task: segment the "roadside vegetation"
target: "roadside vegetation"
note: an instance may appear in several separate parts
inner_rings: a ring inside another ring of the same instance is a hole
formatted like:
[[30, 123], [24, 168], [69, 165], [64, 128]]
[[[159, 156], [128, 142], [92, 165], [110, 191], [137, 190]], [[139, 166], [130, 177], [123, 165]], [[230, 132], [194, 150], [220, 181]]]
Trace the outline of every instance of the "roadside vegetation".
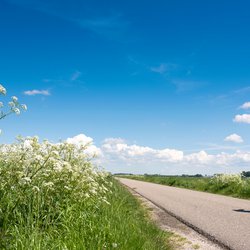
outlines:
[[191, 176], [172, 176], [150, 175], [130, 175], [132, 174], [126, 175], [117, 175], [121, 177], [144, 181], [156, 183], [165, 185], [202, 191], [225, 195], [242, 198], [250, 199], [250, 178], [247, 177], [250, 172], [243, 172], [240, 174], [218, 174], [211, 177], [202, 177], [201, 175]]
[[163, 232], [154, 225], [149, 219], [146, 212], [131, 194], [108, 174], [92, 165], [88, 156], [84, 152], [87, 146], [81, 146], [63, 142], [55, 144], [45, 141], [40, 144], [38, 138], [20, 138], [16, 144], [0, 145], [0, 249], [58, 249], [65, 250], [77, 249], [81, 250], [88, 249], [98, 250], [109, 249], [169, 249], [167, 242], [168, 234]]
[[[75, 144], [65, 142], [53, 143], [47, 141], [39, 142], [38, 137], [29, 137], [25, 138], [19, 137], [16, 143], [10, 144], [0, 144], [0, 249], [35, 250], [106, 250], [118, 249], [125, 250], [129, 249], [162, 250], [170, 249], [168, 242], [171, 234], [164, 232], [157, 228], [149, 218], [147, 212], [139, 203], [133, 195], [129, 192], [109, 174], [91, 163], [92, 157], [85, 152], [89, 145]], [[0, 102], [0, 120], [13, 113], [20, 114], [21, 110], [28, 110], [25, 104], [19, 104], [17, 97], [13, 96], [7, 106]], [[6, 95], [6, 90], [0, 83], [0, 95]]]

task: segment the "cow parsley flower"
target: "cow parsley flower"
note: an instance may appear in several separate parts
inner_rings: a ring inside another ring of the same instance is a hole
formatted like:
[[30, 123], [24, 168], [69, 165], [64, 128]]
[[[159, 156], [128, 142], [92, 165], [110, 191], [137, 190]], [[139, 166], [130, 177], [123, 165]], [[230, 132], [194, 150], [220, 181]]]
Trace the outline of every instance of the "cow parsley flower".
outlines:
[[15, 107], [15, 103], [12, 101], [7, 104], [12, 108]]
[[35, 186], [33, 186], [32, 190], [38, 192], [40, 191], [39, 187]]
[[21, 113], [19, 108], [14, 108], [13, 111], [15, 113], [18, 115], [20, 115], [20, 113]]
[[19, 99], [15, 96], [13, 96], [11, 97], [12, 101], [16, 103], [18, 100]]
[[27, 106], [24, 104], [22, 104], [21, 107], [24, 111], [27, 111]]
[[30, 177], [24, 177], [23, 176], [22, 181], [27, 183], [31, 182], [31, 181]]
[[[21, 113], [21, 109], [22, 110], [26, 111], [27, 110], [27, 106], [25, 104], [21, 104], [18, 102], [18, 98], [16, 96], [12, 96], [10, 102], [8, 102], [8, 105], [10, 109], [9, 111], [3, 111], [3, 109], [0, 113], [0, 119], [2, 119], [11, 114], [14, 113], [18, 115]], [[0, 95], [6, 95], [7, 92], [5, 88], [0, 83]], [[0, 102], [0, 108], [3, 108], [4, 106], [3, 102]]]
[[112, 247], [115, 248], [119, 247], [118, 246], [118, 244], [116, 243], [112, 243]]
[[55, 184], [52, 182], [46, 182], [48, 183], [44, 183], [43, 186], [46, 187], [51, 187]]
[[0, 84], [0, 94], [5, 95], [6, 95], [7, 92], [5, 88]]

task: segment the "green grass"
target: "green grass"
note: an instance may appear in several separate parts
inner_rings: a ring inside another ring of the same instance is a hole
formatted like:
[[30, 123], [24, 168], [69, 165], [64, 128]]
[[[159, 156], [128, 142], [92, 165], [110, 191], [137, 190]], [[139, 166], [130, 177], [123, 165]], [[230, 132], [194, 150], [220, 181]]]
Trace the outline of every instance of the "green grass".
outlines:
[[149, 175], [120, 175], [119, 177], [127, 178], [149, 182], [171, 186], [190, 189], [199, 191], [203, 191], [218, 194], [226, 195], [234, 197], [244, 198], [249, 199], [250, 197], [250, 178], [243, 178], [239, 175], [220, 175], [213, 177], [193, 177], [171, 176]]
[[160, 250], [169, 249], [168, 238], [171, 234], [165, 233], [159, 229], [150, 221], [146, 211], [139, 203], [134, 196], [111, 176], [91, 163], [92, 158], [84, 153], [88, 145], [76, 145], [65, 142], [53, 144], [45, 140], [41, 144], [36, 136], [32, 138], [20, 138], [16, 144], [0, 145], [0, 249], [16, 250], [107, 250], [118, 249], [125, 250], [142, 249], [149, 250], [153, 249]]
[[48, 218], [44, 218], [44, 224], [38, 224], [36, 218], [26, 218], [20, 214], [20, 218], [16, 221], [9, 221], [8, 227], [2, 228], [1, 243], [1, 249], [21, 249], [25, 250], [40, 249], [59, 249], [63, 250], [70, 249], [89, 250], [122, 249], [127, 250], [129, 249], [158, 250], [170, 249], [168, 242], [169, 234], [158, 229], [149, 219], [146, 210], [141, 206], [136, 198], [132, 195], [122, 186], [114, 180], [112, 188], [112, 193], [108, 194], [107, 201], [111, 204], [103, 203], [97, 207], [79, 202], [75, 204], [68, 205], [58, 220], [58, 215], [56, 215], [56, 210], [52, 211], [48, 211]]

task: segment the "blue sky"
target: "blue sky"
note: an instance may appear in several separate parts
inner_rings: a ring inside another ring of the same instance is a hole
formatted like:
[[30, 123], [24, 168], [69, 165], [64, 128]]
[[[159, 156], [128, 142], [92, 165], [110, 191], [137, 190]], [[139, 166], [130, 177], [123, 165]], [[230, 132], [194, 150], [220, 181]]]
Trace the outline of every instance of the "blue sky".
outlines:
[[[4, 132], [0, 139], [2, 143], [13, 142], [17, 133], [25, 136], [34, 135], [54, 141], [84, 134], [94, 139], [95, 146], [102, 148], [108, 138], [122, 138], [122, 141], [116, 140], [117, 144], [150, 148], [155, 150], [172, 149], [182, 151], [186, 156], [201, 152], [219, 158], [223, 152], [230, 157], [239, 152], [244, 155], [235, 162], [221, 164], [217, 162], [184, 164], [156, 160], [145, 166], [146, 155], [139, 153], [144, 157], [138, 162], [128, 163], [127, 155], [120, 159], [121, 151], [117, 151], [111, 162], [106, 159], [102, 163], [108, 170], [115, 171], [174, 173], [191, 172], [211, 173], [224, 171], [241, 171], [247, 168], [250, 146], [250, 126], [247, 118], [234, 119], [236, 115], [248, 114], [248, 110], [239, 107], [250, 100], [250, 34], [249, 27], [250, 19], [250, 2], [241, 0], [236, 1], [210, 0], [142, 1], [86, 1], [75, 0], [69, 1], [47, 0], [34, 1], [28, 0], [1, 0], [0, 5], [0, 82], [8, 89], [8, 96], [15, 95], [28, 106], [28, 111], [19, 117], [13, 116], [1, 121], [1, 127]], [[234, 138], [225, 141], [226, 137], [234, 134], [241, 136], [243, 143]]]

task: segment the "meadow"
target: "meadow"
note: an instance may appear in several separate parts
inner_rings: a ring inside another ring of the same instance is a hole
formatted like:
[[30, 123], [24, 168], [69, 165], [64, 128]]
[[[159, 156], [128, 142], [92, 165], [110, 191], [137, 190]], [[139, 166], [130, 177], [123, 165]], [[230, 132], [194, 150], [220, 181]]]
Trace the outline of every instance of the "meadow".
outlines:
[[118, 175], [121, 177], [150, 182], [171, 186], [190, 189], [200, 191], [208, 192], [218, 194], [226, 195], [234, 197], [244, 198], [249, 199], [250, 197], [250, 178], [245, 177], [240, 174], [218, 174], [211, 177], [189, 176], [170, 176], [152, 175], [148, 175]]
[[169, 235], [156, 227], [150, 220], [146, 211], [133, 196], [110, 175], [103, 170], [96, 167], [91, 163], [91, 157], [84, 153], [88, 145], [76, 145], [64, 142], [53, 144], [48, 141], [39, 142], [37, 136], [27, 138], [19, 138], [17, 143], [6, 145], [0, 145], [0, 249], [7, 249], [33, 250], [47, 249], [70, 250], [77, 249], [81, 250], [128, 249], [169, 249], [168, 240]]

